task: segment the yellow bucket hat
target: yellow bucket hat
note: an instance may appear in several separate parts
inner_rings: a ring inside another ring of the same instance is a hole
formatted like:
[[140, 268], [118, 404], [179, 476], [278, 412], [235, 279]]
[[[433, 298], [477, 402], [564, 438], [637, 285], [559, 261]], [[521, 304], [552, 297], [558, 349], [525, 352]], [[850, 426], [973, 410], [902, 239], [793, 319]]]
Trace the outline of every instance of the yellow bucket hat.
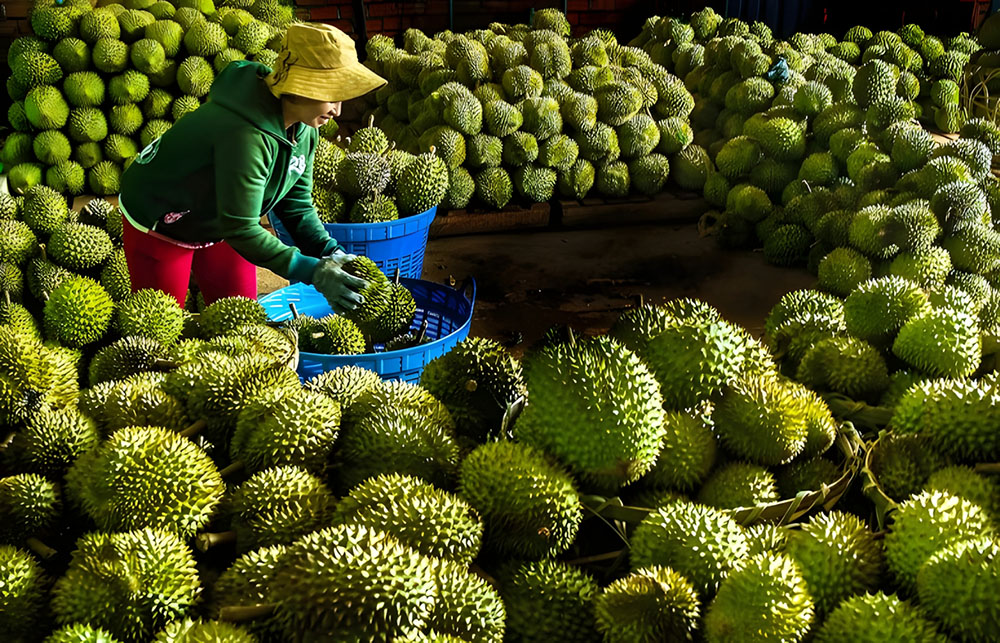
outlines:
[[316, 100], [333, 102], [344, 101], [361, 96], [386, 84], [385, 80], [359, 62], [354, 41], [345, 33], [330, 25], [319, 23], [293, 23], [287, 27], [273, 72], [265, 78], [271, 92], [278, 98], [283, 94], [293, 94]]

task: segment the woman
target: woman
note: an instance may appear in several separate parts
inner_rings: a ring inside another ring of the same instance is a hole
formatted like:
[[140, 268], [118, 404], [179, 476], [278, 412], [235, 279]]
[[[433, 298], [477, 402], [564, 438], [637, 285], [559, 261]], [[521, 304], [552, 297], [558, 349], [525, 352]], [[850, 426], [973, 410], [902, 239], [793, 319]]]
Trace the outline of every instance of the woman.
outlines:
[[[120, 206], [125, 216], [124, 248], [134, 290], [156, 287], [184, 303], [192, 269], [206, 304], [227, 296], [257, 297], [256, 266], [262, 266], [286, 278], [313, 284], [336, 310], [353, 309], [361, 300], [359, 292], [367, 283], [341, 270], [352, 259], [325, 230], [312, 204], [312, 167], [319, 126], [340, 114], [341, 101], [355, 98], [384, 85], [386, 81], [359, 63], [353, 39], [330, 25], [301, 23], [289, 25], [274, 71], [250, 60], [233, 62], [216, 78], [206, 103], [177, 122], [168, 132], [145, 148], [122, 176]], [[288, 247], [260, 226], [260, 217], [273, 209], [298, 246]]]

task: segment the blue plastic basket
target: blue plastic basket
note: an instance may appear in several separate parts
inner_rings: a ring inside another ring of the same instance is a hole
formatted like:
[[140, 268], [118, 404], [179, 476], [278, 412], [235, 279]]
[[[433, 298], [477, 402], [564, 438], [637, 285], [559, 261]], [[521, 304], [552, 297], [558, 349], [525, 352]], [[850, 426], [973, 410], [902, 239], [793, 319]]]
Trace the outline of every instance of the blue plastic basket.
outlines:
[[[476, 288], [474, 280], [470, 279], [471, 297], [465, 296], [466, 287], [459, 289], [417, 279], [400, 279], [400, 283], [409, 289], [416, 302], [417, 310], [411, 329], [415, 333], [426, 319], [427, 324], [426, 335], [430, 342], [406, 349], [357, 355], [331, 355], [301, 352], [299, 357], [298, 374], [303, 380], [310, 379], [324, 372], [346, 365], [356, 365], [376, 372], [385, 380], [400, 380], [417, 383], [426, 364], [449, 351], [468, 336], [472, 320]], [[299, 313], [319, 318], [332, 313], [326, 299], [311, 286], [297, 283], [265, 295], [259, 299], [272, 321], [282, 321], [291, 318], [290, 304], [294, 304]]]
[[[436, 206], [422, 213], [388, 222], [361, 224], [341, 223], [324, 225], [329, 234], [343, 246], [348, 253], [370, 258], [386, 274], [392, 276], [398, 267], [402, 278], [419, 279], [422, 275], [423, 263], [430, 227], [437, 210]], [[268, 217], [279, 239], [287, 245], [294, 245], [292, 237], [273, 211]]]

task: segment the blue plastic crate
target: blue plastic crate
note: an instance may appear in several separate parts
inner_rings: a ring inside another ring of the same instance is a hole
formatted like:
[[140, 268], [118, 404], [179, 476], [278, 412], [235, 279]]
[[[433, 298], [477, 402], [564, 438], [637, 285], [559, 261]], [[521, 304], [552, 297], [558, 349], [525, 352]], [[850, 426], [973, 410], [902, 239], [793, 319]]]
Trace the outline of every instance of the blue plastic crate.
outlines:
[[[468, 336], [472, 320], [475, 298], [475, 281], [470, 279], [471, 297], [466, 297], [465, 288], [459, 290], [432, 282], [415, 279], [400, 279], [400, 283], [409, 289], [416, 302], [417, 310], [411, 329], [415, 332], [427, 321], [426, 337], [433, 341], [415, 347], [393, 351], [369, 353], [360, 355], [331, 355], [300, 352], [298, 374], [304, 380], [310, 379], [324, 372], [348, 365], [360, 366], [376, 372], [385, 380], [401, 380], [416, 383], [427, 363], [449, 351]], [[265, 295], [259, 300], [272, 321], [288, 320], [292, 314], [288, 304], [294, 304], [299, 313], [319, 318], [332, 313], [326, 299], [311, 286], [297, 283]]]
[[[386, 274], [392, 276], [398, 267], [402, 278], [419, 279], [422, 275], [423, 262], [430, 228], [437, 211], [436, 206], [425, 212], [393, 221], [365, 224], [338, 223], [323, 225], [329, 234], [343, 246], [348, 253], [370, 258]], [[294, 245], [291, 236], [278, 217], [269, 212], [268, 217], [279, 239], [287, 245]]]

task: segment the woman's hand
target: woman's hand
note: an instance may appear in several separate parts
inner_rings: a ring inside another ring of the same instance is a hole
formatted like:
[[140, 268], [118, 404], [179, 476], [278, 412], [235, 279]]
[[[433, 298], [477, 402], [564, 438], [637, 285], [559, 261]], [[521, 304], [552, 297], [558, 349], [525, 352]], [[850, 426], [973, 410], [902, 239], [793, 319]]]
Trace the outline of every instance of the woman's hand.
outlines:
[[353, 310], [363, 302], [363, 298], [359, 293], [370, 284], [365, 280], [348, 273], [342, 268], [356, 258], [353, 254], [338, 253], [322, 258], [312, 277], [313, 286], [325, 297], [332, 308], [338, 312]]

